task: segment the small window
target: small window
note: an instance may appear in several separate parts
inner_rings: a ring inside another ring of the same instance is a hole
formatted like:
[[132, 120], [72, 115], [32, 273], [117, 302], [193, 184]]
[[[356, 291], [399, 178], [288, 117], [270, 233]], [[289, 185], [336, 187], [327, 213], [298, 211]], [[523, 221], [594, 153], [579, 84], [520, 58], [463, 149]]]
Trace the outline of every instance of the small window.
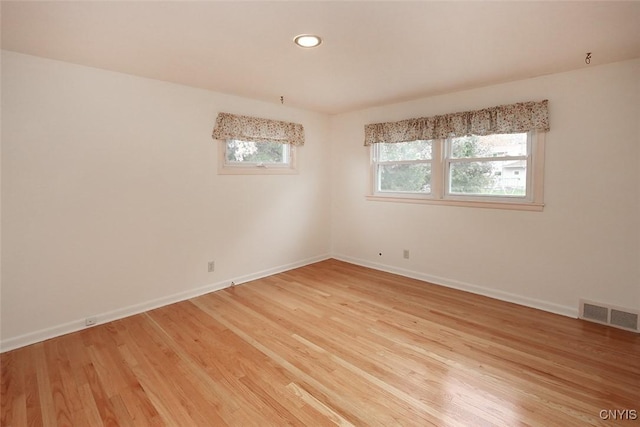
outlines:
[[283, 174], [296, 173], [295, 164], [295, 147], [289, 144], [273, 142], [253, 142], [237, 140], [227, 140], [222, 143], [220, 156], [221, 162], [219, 169], [219, 173], [226, 174]]

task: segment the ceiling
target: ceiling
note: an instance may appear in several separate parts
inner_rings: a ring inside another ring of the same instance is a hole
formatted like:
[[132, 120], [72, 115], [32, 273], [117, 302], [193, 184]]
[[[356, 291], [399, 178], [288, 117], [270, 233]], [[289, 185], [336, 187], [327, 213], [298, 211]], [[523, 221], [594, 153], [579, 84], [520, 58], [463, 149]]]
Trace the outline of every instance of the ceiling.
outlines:
[[[273, 1], [175, 1], [171, 2], [95, 1], [1, 1], [2, 48], [9, 50], [277, 103], [282, 95], [287, 105], [330, 114], [586, 67], [586, 52], [592, 52], [591, 66], [640, 57], [640, 2], [498, 2], [306, 1], [295, 2]], [[293, 44], [292, 39], [300, 33], [316, 33], [324, 38], [322, 45], [315, 49], [302, 49]]]

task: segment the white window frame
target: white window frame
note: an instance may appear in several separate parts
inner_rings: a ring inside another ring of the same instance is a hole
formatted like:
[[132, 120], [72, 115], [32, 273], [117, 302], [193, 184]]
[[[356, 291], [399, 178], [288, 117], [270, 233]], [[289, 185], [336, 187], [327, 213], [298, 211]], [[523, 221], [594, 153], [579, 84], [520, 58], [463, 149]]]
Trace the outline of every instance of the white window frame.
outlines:
[[[366, 196], [367, 200], [433, 204], [472, 207], [535, 211], [542, 211], [544, 207], [544, 161], [545, 139], [546, 132], [530, 131], [527, 137], [527, 154], [523, 156], [510, 156], [452, 159], [449, 153], [451, 145], [447, 139], [433, 139], [431, 166], [431, 190], [429, 194], [403, 192], [386, 192], [378, 191], [378, 166], [384, 162], [377, 162], [376, 156], [377, 152], [376, 144], [372, 144], [370, 150], [370, 193]], [[526, 196], [498, 196], [453, 194], [449, 193], [449, 176], [450, 164], [458, 162], [487, 161], [502, 161], [505, 160], [526, 160], [527, 164], [526, 183]]]
[[231, 162], [227, 161], [227, 142], [230, 140], [223, 140], [219, 142], [218, 165], [218, 174], [241, 175], [273, 175], [294, 174], [298, 174], [297, 163], [297, 158], [296, 147], [291, 144], [283, 144], [284, 148], [288, 157], [288, 163], [268, 163], [246, 162]]
[[410, 160], [378, 161], [380, 144], [373, 144], [371, 150], [372, 171], [373, 187], [373, 193], [383, 197], [406, 198], [425, 197], [429, 197], [433, 190], [432, 184], [430, 193], [406, 192], [399, 192], [379, 191], [381, 177], [377, 170], [382, 166], [389, 165], [414, 164], [429, 164], [431, 168], [433, 178], [434, 149], [435, 141], [432, 141], [432, 156], [430, 159], [418, 160]]

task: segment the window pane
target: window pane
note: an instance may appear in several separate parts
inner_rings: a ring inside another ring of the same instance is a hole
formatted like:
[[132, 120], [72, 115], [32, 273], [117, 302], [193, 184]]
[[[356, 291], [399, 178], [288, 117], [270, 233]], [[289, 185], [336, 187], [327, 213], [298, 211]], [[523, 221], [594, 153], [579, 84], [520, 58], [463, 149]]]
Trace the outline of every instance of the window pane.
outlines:
[[524, 159], [514, 161], [461, 162], [454, 162], [450, 164], [450, 194], [457, 194], [499, 196], [520, 196], [522, 197], [526, 195], [526, 171], [527, 163]]
[[378, 170], [379, 176], [379, 191], [386, 192], [414, 192], [428, 194], [431, 190], [431, 165], [422, 163], [420, 164], [400, 164], [380, 165]]
[[527, 133], [519, 133], [515, 134], [501, 134], [482, 136], [475, 135], [450, 139], [451, 149], [451, 158], [458, 158], [487, 157], [514, 156], [523, 156], [527, 155]]
[[227, 163], [249, 163], [278, 164], [284, 164], [288, 163], [288, 147], [286, 144], [270, 142], [250, 142], [234, 140], [227, 141], [226, 157]]
[[412, 141], [414, 142], [394, 143], [385, 143], [377, 144], [378, 152], [378, 161], [382, 162], [391, 161], [414, 160], [427, 160], [431, 159], [432, 153], [432, 141]]

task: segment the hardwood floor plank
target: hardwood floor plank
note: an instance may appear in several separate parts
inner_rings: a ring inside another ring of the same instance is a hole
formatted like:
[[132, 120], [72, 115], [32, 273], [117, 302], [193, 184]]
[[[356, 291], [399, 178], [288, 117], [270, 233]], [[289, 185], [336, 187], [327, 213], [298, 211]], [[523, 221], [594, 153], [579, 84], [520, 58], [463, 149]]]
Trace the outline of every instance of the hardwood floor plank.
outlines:
[[640, 335], [617, 330], [334, 260], [328, 260], [2, 354], [1, 426], [263, 426], [267, 425], [360, 426], [597, 426], [630, 425], [630, 419], [601, 419], [599, 411], [624, 410], [640, 412]]
[[[340, 426], [348, 427], [354, 425], [318, 399], [311, 393], [306, 390], [303, 386], [292, 382], [285, 387], [290, 390], [303, 401], [315, 409], [326, 418], [327, 424], [331, 423]], [[318, 420], [322, 422], [322, 419]]]
[[72, 401], [78, 401], [78, 396], [73, 383], [65, 384], [66, 368], [69, 362], [60, 346], [62, 340], [49, 340], [44, 343], [47, 362], [47, 367], [53, 400], [58, 426], [74, 426], [72, 411]]
[[55, 403], [56, 398], [55, 396], [56, 392], [52, 387], [49, 375], [49, 369], [47, 361], [47, 356], [45, 352], [45, 343], [39, 343], [34, 345], [34, 357], [38, 392], [42, 413], [43, 420], [47, 420], [47, 423], [53, 427], [58, 425], [58, 415]]
[[90, 363], [84, 367], [85, 374], [88, 380], [88, 385], [91, 391], [92, 396], [101, 418], [103, 425], [108, 426], [112, 426], [119, 425], [111, 402], [105, 393], [99, 380], [98, 375], [92, 363]]
[[29, 347], [16, 350], [17, 353], [16, 358], [20, 360], [22, 369], [24, 369], [24, 377], [25, 385], [24, 387], [26, 400], [27, 426], [39, 426], [43, 425], [43, 416], [38, 383], [37, 372], [35, 360], [37, 344]]
[[2, 357], [1, 364], [2, 373], [1, 377], [0, 396], [0, 404], [2, 412], [2, 416], [0, 419], [0, 425], [27, 425], [26, 394], [24, 376], [25, 371], [18, 351], [6, 355]]
[[77, 419], [82, 417], [86, 420], [86, 424], [79, 423], [79, 425], [84, 425], [100, 427], [104, 425], [102, 418], [94, 400], [90, 385], [88, 382], [79, 384], [78, 392], [80, 399], [79, 405], [83, 408], [77, 411], [83, 413], [76, 415]]

